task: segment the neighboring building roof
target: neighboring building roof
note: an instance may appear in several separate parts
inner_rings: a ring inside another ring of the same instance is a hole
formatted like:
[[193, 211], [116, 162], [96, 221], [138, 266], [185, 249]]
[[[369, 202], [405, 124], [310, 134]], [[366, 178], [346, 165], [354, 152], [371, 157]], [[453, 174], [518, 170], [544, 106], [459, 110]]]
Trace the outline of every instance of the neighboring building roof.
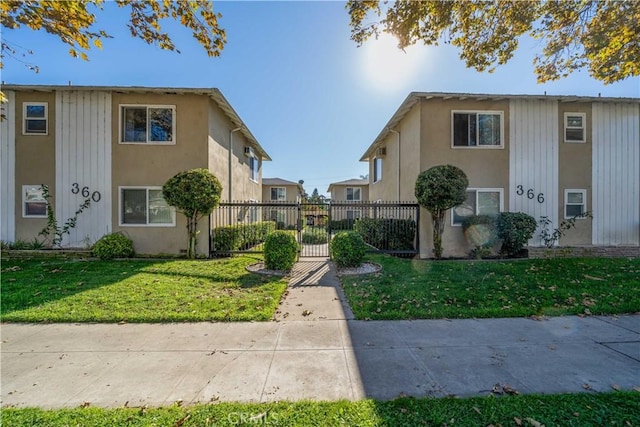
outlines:
[[427, 92], [411, 92], [397, 110], [362, 156], [359, 161], [368, 161], [371, 154], [386, 138], [390, 132], [405, 116], [418, 101], [422, 99], [426, 100], [435, 98], [444, 100], [453, 98], [461, 100], [469, 99], [478, 100], [489, 100], [493, 101], [518, 99], [533, 100], [553, 100], [565, 103], [576, 102], [585, 102], [640, 103], [640, 98], [624, 97], [598, 97], [563, 95], [526, 95], [488, 94], [452, 93]]
[[294, 182], [286, 180], [279, 178], [263, 178], [262, 181], [262, 185], [265, 186], [297, 186], [303, 194], [304, 191], [303, 186], [298, 182]]
[[351, 180], [339, 181], [341, 182], [330, 183], [329, 187], [326, 192], [331, 192], [333, 186], [367, 186], [369, 183], [368, 179], [349, 179]]
[[209, 96], [225, 114], [235, 127], [240, 128], [240, 131], [261, 156], [263, 160], [272, 160], [230, 104], [219, 89], [215, 88], [191, 88], [145, 87], [133, 86], [129, 87], [115, 86], [101, 86], [47, 85], [22, 85], [2, 84], [2, 90], [51, 92], [54, 91], [75, 90], [84, 91], [110, 91], [124, 93], [153, 93], [176, 94], [193, 94]]

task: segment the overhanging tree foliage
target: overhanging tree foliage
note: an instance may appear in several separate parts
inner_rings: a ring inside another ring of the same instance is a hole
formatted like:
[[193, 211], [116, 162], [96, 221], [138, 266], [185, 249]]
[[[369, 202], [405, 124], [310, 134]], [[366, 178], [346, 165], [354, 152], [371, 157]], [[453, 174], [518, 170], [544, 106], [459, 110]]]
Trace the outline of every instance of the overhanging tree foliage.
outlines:
[[176, 209], [184, 214], [187, 220], [188, 239], [187, 258], [195, 258], [196, 254], [196, 240], [198, 232], [197, 227], [198, 222], [202, 217], [210, 214], [219, 204], [222, 187], [218, 179], [206, 169], [193, 169], [187, 171], [181, 172], [169, 179], [163, 186], [163, 197], [169, 205], [176, 207]]
[[[505, 0], [491, 1], [412, 1], [402, 0], [391, 3], [383, 13], [379, 1], [348, 0], [346, 7], [350, 16], [351, 38], [360, 45], [372, 36], [377, 37], [382, 30], [398, 37], [400, 49], [421, 42], [431, 46], [442, 42], [452, 44], [460, 49], [460, 56], [468, 67], [481, 71], [494, 72], [496, 65], [503, 65], [510, 60], [518, 46], [518, 38], [527, 34], [543, 42], [542, 52], [534, 58], [535, 72], [540, 83], [565, 77], [572, 72], [586, 67], [592, 77], [607, 84], [640, 75], [640, 1], [583, 0], [565, 1], [534, 0], [530, 1]], [[378, 16], [378, 21], [368, 22], [371, 15]]]
[[445, 223], [444, 218], [446, 211], [463, 203], [466, 199], [466, 190], [468, 186], [468, 180], [464, 172], [456, 166], [448, 165], [439, 165], [422, 172], [418, 176], [415, 186], [415, 195], [418, 203], [429, 211], [432, 217], [434, 254], [435, 258], [440, 259], [443, 251], [442, 244], [442, 238]]

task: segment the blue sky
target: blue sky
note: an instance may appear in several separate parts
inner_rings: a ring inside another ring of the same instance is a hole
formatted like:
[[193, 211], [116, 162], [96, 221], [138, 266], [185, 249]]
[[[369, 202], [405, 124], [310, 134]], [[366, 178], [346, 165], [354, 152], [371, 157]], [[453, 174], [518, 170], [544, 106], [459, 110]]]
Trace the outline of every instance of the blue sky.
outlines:
[[39, 65], [40, 71], [37, 75], [16, 61], [6, 58], [1, 81], [13, 84], [60, 84], [171, 87], [218, 87], [274, 161], [264, 163], [263, 177], [278, 177], [295, 181], [302, 179], [309, 194], [315, 187], [323, 194], [329, 183], [357, 177], [368, 172], [367, 164], [357, 161], [408, 94], [413, 91], [456, 92], [508, 94], [535, 94], [625, 96], [640, 97], [640, 78], [629, 79], [613, 85], [605, 85], [589, 77], [584, 71], [559, 81], [541, 85], [536, 83], [532, 62], [534, 55], [542, 48], [538, 41], [523, 40], [514, 59], [491, 74], [467, 69], [452, 46], [413, 46], [404, 53], [394, 48], [392, 40], [369, 41], [360, 49], [350, 39], [349, 18], [342, 2], [216, 2], [213, 7], [224, 16], [218, 23], [227, 31], [227, 44], [219, 58], [209, 58], [188, 31], [169, 21], [164, 25], [182, 54], [164, 51], [131, 37], [126, 27], [127, 11], [109, 3], [97, 16], [97, 25], [115, 37], [104, 41], [102, 50], [94, 49], [89, 52], [90, 62], [69, 57], [67, 46], [51, 35], [29, 30], [3, 30], [3, 39], [35, 51], [28, 61]]

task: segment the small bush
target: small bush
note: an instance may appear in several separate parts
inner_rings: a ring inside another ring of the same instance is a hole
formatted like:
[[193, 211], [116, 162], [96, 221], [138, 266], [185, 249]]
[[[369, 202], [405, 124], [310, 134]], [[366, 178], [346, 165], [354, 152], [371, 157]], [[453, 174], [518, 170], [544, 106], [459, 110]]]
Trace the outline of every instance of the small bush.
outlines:
[[496, 221], [497, 237], [502, 240], [502, 245], [500, 250], [501, 254], [512, 257], [518, 255], [533, 235], [537, 226], [536, 220], [531, 216], [524, 213], [503, 212], [498, 215]]
[[275, 230], [277, 224], [272, 221], [266, 221], [249, 224], [245, 224], [234, 226], [230, 226], [216, 227], [213, 231], [213, 247], [215, 252], [227, 252], [250, 248], [264, 242], [267, 235]]
[[134, 252], [132, 240], [121, 233], [110, 233], [100, 238], [94, 245], [92, 249], [94, 255], [101, 259], [126, 258], [132, 256]]
[[355, 223], [354, 230], [361, 235], [364, 241], [368, 244], [380, 250], [410, 251], [414, 250], [414, 242], [416, 227], [415, 221], [411, 219], [368, 218], [360, 218]]
[[347, 231], [345, 232], [341, 232], [335, 235], [331, 242], [330, 247], [331, 256], [334, 262], [340, 267], [359, 267], [367, 252], [367, 246], [361, 235], [353, 231]]
[[272, 270], [280, 270], [287, 271], [292, 269], [296, 259], [298, 249], [298, 245], [295, 236], [290, 232], [278, 230], [271, 233], [266, 237], [264, 248], [265, 268]]
[[491, 247], [497, 242], [496, 217], [487, 215], [473, 215], [464, 219], [462, 226], [463, 232], [468, 242], [474, 247], [471, 251], [470, 258], [481, 259], [491, 255]]
[[323, 244], [328, 242], [328, 234], [326, 230], [322, 229], [305, 229], [302, 234], [302, 243], [309, 244]]

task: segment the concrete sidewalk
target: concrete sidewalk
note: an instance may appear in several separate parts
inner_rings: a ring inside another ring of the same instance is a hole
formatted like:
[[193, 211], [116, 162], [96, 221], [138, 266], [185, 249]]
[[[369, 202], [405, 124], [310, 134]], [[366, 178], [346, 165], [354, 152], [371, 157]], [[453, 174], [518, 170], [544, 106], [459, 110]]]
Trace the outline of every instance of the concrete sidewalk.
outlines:
[[613, 388], [628, 389], [640, 386], [640, 316], [600, 317], [559, 317], [539, 321], [519, 318], [509, 319], [389, 321], [357, 321], [340, 310], [344, 307], [334, 271], [320, 259], [304, 265], [300, 262], [292, 276], [288, 295], [280, 308], [279, 321], [256, 323], [138, 324], [2, 324], [1, 392], [2, 406], [75, 407], [86, 402], [101, 407], [169, 405], [181, 400], [184, 404], [218, 401], [258, 402], [308, 399], [323, 400], [375, 398], [389, 399], [402, 395], [421, 397], [488, 395], [492, 392], [514, 389], [521, 393], [543, 393], [609, 391]]

